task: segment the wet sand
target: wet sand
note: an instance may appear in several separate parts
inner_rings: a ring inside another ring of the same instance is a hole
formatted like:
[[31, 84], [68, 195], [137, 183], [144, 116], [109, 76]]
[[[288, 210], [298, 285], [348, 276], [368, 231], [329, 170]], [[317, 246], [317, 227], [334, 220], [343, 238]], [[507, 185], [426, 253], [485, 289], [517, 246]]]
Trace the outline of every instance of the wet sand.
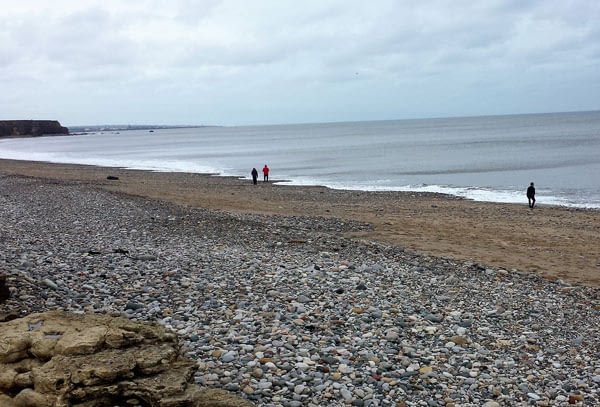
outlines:
[[[73, 182], [107, 190], [171, 202], [182, 205], [235, 212], [330, 217], [366, 222], [372, 225], [372, 230], [353, 234], [353, 238], [379, 241], [396, 245], [420, 253], [459, 260], [471, 261], [492, 267], [538, 273], [550, 279], [561, 279], [571, 283], [600, 287], [600, 211], [546, 206], [541, 205], [532, 210], [528, 208], [525, 196], [522, 204], [503, 204], [476, 202], [443, 195], [403, 192], [370, 192], [333, 190], [322, 187], [306, 187], [275, 185], [276, 180], [254, 186], [250, 180], [200, 174], [178, 173], [164, 173], [89, 166], [6, 160], [0, 160], [0, 175], [17, 175], [47, 179], [51, 182]], [[108, 176], [119, 177], [109, 181]]]

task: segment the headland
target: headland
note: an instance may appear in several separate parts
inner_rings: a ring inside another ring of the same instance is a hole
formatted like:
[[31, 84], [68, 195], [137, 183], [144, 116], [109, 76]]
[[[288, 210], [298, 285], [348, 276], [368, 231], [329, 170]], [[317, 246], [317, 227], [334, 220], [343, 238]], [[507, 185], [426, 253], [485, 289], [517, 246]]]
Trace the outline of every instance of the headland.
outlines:
[[69, 129], [60, 125], [59, 121], [51, 120], [0, 120], [0, 138], [13, 137], [34, 137], [48, 135], [69, 135]]

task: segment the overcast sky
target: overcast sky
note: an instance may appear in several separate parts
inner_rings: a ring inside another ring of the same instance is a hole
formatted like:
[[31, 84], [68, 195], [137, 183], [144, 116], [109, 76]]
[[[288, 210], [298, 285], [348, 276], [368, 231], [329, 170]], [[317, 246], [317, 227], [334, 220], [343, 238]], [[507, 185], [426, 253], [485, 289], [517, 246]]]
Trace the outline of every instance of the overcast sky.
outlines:
[[481, 0], [368, 0], [37, 0], [2, 0], [0, 7], [0, 119], [57, 119], [64, 125], [105, 124], [207, 124], [224, 125], [346, 121], [588, 110], [600, 110], [600, 0]]

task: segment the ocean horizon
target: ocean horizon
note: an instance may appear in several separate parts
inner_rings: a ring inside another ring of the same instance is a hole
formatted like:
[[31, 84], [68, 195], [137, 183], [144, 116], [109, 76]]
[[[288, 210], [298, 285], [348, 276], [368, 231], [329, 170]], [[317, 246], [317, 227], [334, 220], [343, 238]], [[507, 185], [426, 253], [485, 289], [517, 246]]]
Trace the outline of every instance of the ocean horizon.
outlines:
[[259, 170], [266, 164], [272, 169], [270, 178], [287, 185], [320, 185], [336, 189], [375, 191], [409, 191], [442, 193], [479, 201], [511, 203], [526, 203], [525, 191], [530, 182], [535, 182], [538, 204], [600, 209], [600, 111], [580, 112], [446, 118], [278, 125], [181, 127], [167, 129], [104, 131], [77, 135], [28, 138], [0, 139], [0, 158], [117, 167], [156, 171], [203, 173], [249, 179], [252, 168]]

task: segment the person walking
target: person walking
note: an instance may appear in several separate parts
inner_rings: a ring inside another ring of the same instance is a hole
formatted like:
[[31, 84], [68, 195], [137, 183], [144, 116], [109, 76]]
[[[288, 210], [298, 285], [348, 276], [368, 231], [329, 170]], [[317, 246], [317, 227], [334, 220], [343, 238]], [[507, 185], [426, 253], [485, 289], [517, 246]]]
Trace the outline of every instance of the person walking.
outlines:
[[526, 192], [528, 200], [529, 206], [529, 208], [534, 208], [535, 202], [536, 202], [535, 195], [535, 189], [534, 184], [535, 183], [531, 182], [529, 187], [527, 188], [527, 192]]
[[265, 164], [262, 170], [263, 174], [263, 179], [266, 183], [268, 181], [269, 173], [269, 167]]
[[254, 186], [255, 185], [257, 185], [258, 174], [258, 170], [257, 172], [256, 168], [253, 168], [251, 172], [251, 174]]

